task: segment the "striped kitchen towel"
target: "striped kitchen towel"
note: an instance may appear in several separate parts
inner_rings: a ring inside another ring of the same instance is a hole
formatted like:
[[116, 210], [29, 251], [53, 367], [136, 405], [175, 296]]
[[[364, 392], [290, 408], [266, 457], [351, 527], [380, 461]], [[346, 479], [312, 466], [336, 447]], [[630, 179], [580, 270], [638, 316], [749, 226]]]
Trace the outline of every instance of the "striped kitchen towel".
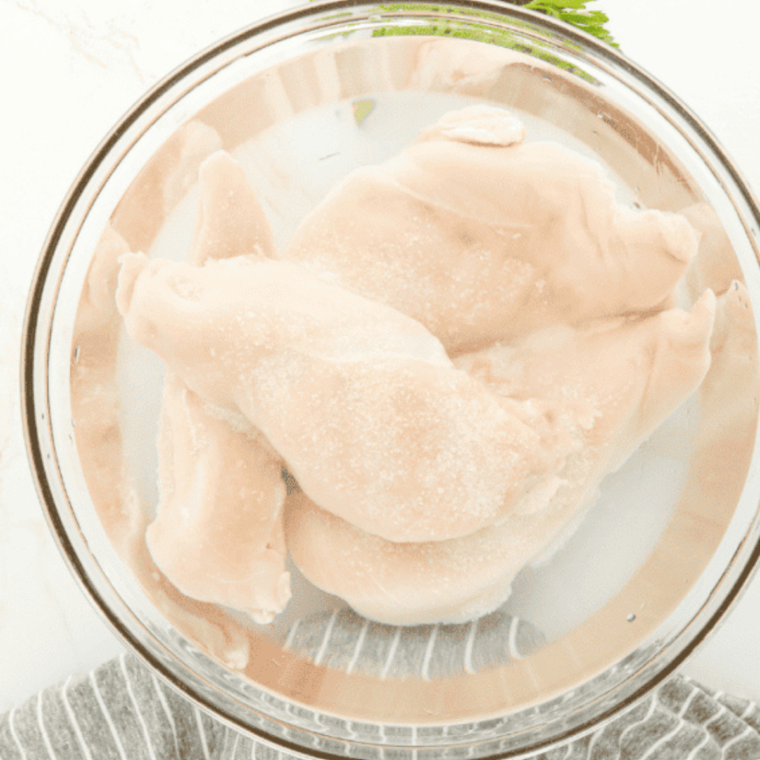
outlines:
[[[47, 689], [0, 718], [0, 760], [282, 760], [306, 756], [270, 747], [216, 721], [165, 684], [133, 655], [125, 654], [85, 675], [72, 676], [64, 683]], [[677, 674], [653, 693], [595, 733], [536, 756], [535, 760], [760, 760], [760, 709], [755, 703], [715, 692]], [[394, 631], [376, 630], [376, 624], [357, 625], [349, 610], [317, 615], [293, 625], [283, 646], [329, 667], [378, 673], [387, 677], [403, 677], [414, 674], [432, 678], [466, 668], [475, 671], [527, 654], [540, 644], [540, 635], [526, 622], [500, 614], [467, 626], [432, 626], [400, 636]]]

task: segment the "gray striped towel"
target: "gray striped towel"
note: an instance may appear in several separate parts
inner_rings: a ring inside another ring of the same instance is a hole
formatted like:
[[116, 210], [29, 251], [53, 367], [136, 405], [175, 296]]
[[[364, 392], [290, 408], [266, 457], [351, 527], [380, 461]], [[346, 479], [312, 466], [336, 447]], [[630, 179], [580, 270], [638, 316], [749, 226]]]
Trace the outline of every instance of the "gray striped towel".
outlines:
[[[48, 688], [0, 718], [0, 760], [248, 760], [280, 760], [306, 756], [272, 748], [213, 719], [158, 679], [135, 655], [125, 654], [85, 675], [71, 677], [63, 684]], [[464, 668], [475, 672], [514, 657], [524, 657], [541, 644], [541, 637], [529, 623], [498, 613], [469, 626], [427, 626], [398, 635], [397, 629], [366, 623], [346, 610], [318, 614], [293, 624], [283, 646], [321, 664], [349, 671], [355, 669], [393, 677], [422, 676], [432, 679]], [[760, 760], [760, 708], [755, 703], [714, 692], [678, 674], [596, 733], [534, 757], [540, 760]]]
[[283, 644], [283, 649], [292, 651], [317, 664], [348, 672], [356, 671], [382, 677], [406, 678], [414, 676], [429, 680], [449, 676], [456, 676], [465, 672], [476, 673], [505, 663], [512, 659], [522, 659], [541, 646], [545, 638], [527, 621], [498, 611], [465, 625], [424, 625], [403, 628], [373, 622], [362, 618], [349, 608], [340, 608], [332, 611], [315, 613], [292, 624]]

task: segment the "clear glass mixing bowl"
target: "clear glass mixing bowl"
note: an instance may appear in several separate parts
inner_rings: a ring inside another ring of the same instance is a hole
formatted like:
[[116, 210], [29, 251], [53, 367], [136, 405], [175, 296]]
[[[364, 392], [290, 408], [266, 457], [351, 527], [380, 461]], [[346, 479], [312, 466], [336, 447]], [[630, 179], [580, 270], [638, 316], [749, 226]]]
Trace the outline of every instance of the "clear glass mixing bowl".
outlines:
[[[673, 672], [717, 624], [743, 587], [760, 553], [759, 470], [757, 463], [757, 345], [754, 315], [760, 308], [759, 211], [739, 173], [706, 129], [671, 93], [612, 48], [557, 22], [499, 1], [373, 4], [323, 1], [256, 24], [204, 51], [151, 90], [120, 122], [93, 155], [66, 198], [42, 254], [28, 305], [23, 358], [25, 417], [29, 451], [48, 519], [76, 576], [109, 623], [154, 670], [212, 714], [275, 745], [319, 757], [452, 757], [520, 756], [579, 735], [623, 710]], [[198, 163], [220, 145], [239, 159], [264, 202], [279, 246], [331, 185], [355, 167], [391, 156], [441, 113], [473, 101], [498, 104], [519, 112], [532, 135], [556, 139], [597, 158], [616, 179], [620, 198], [643, 206], [689, 213], [703, 231], [702, 245], [709, 255], [699, 283], [721, 292], [737, 277], [748, 292], [735, 359], [717, 361], [702, 392], [664, 425], [623, 468], [604, 483], [599, 502], [548, 564], [523, 571], [505, 608], [478, 625], [398, 629], [365, 625], [296, 576], [292, 606], [271, 626], [254, 626], [228, 610], [186, 599], [152, 567], [142, 534], [155, 500], [155, 436], [163, 369], [126, 339], [113, 305], [114, 269], [107, 256], [109, 231], [116, 230], [133, 249], [163, 256], [188, 247], [193, 227]], [[356, 659], [371, 633], [380, 667], [361, 668]], [[440, 659], [459, 660], [459, 666], [438, 667]]]

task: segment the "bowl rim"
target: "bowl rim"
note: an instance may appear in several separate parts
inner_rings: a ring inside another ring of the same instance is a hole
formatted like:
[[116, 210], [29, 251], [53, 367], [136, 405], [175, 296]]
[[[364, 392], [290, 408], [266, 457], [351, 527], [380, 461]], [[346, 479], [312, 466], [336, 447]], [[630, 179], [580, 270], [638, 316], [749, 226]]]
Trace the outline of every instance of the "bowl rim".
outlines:
[[[240, 44], [290, 23], [336, 11], [377, 8], [378, 4], [356, 0], [318, 0], [254, 22], [201, 51], [169, 73], [145, 93], [119, 120], [97, 147], [76, 178], [57, 212], [42, 248], [32, 281], [23, 322], [20, 364], [22, 399], [22, 421], [27, 453], [40, 502], [59, 549], [78, 582], [112, 630], [121, 638], [170, 685], [221, 720], [251, 734], [275, 747], [328, 759], [341, 756], [320, 749], [286, 741], [222, 713], [219, 706], [211, 703], [181, 680], [136, 637], [115, 612], [92, 582], [71, 541], [58, 511], [41, 440], [40, 409], [47, 406], [38, 403], [35, 390], [40, 342], [46, 338], [44, 325], [40, 324], [43, 295], [54, 256], [79, 199], [94, 175], [127, 130], [162, 96], [206, 63]], [[712, 133], [687, 106], [655, 78], [610, 45], [568, 24], [502, 0], [447, 0], [444, 10], [491, 13], [513, 20], [523, 21], [582, 47], [596, 58], [622, 69], [679, 115], [728, 172], [753, 218], [755, 228], [760, 227], [760, 208], [748, 183]], [[718, 623], [736, 602], [760, 563], [760, 539], [714, 611], [678, 654], [644, 684], [613, 707], [589, 720], [562, 731], [561, 735], [524, 748], [488, 757], [523, 757], [578, 738], [603, 725], [659, 686], [713, 633]], [[439, 11], [443, 4], [430, 0], [411, 3], [403, 2], [394, 5], [413, 5], [416, 12], [425, 12], [418, 6], [428, 6], [431, 11]]]

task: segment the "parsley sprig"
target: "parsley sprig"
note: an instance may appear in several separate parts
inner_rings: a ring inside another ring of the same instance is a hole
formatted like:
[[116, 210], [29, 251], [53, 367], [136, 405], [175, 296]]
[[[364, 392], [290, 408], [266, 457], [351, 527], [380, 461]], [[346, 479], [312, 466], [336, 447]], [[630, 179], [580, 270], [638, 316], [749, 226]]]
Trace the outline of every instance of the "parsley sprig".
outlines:
[[[600, 11], [587, 9], [586, 4], [597, 0], [506, 0], [529, 9], [543, 13], [575, 26], [585, 32], [595, 36], [614, 47], [618, 47], [611, 34], [604, 26], [609, 20], [608, 16]], [[397, 3], [398, 8], [407, 7], [414, 4], [406, 3]], [[387, 9], [394, 7], [386, 4], [380, 7]], [[308, 0], [312, 3], [316, 0]]]
[[525, 9], [535, 10], [575, 26], [585, 32], [597, 37], [614, 47], [618, 47], [612, 36], [604, 26], [609, 20], [608, 16], [600, 11], [587, 9], [585, 4], [596, 0], [532, 0], [524, 5]]

